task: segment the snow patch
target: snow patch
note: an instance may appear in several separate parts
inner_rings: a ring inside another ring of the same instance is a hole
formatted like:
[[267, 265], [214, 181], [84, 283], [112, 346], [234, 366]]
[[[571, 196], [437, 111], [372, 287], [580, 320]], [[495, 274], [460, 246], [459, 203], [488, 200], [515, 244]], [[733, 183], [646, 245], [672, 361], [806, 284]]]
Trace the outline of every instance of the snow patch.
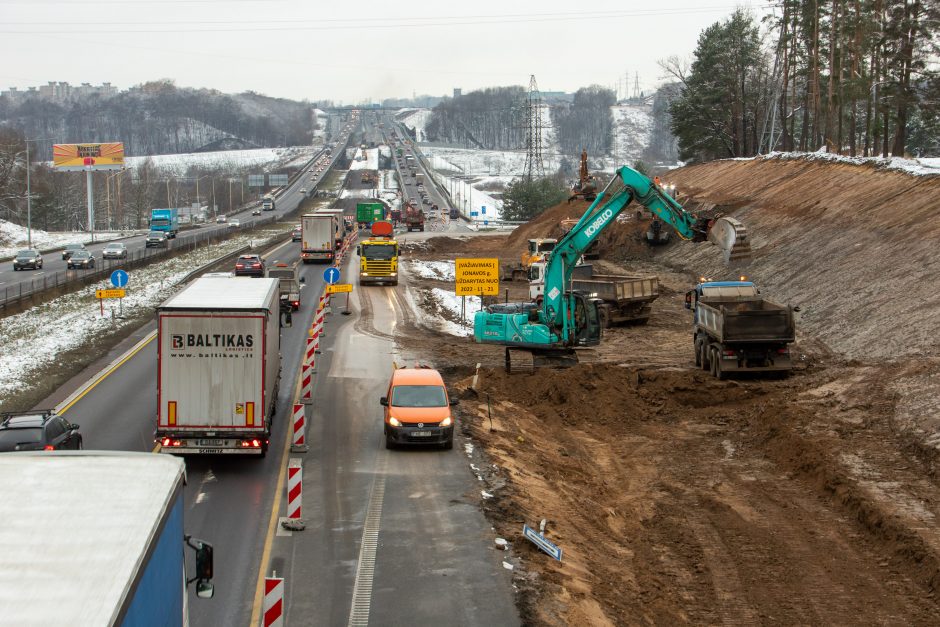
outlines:
[[412, 260], [408, 262], [410, 271], [414, 274], [422, 278], [446, 281], [451, 281], [455, 280], [455, 267], [453, 261], [434, 261]]
[[[75, 242], [90, 243], [90, 235], [86, 232], [48, 232], [33, 228], [32, 233], [32, 247], [41, 251], [48, 251]], [[27, 248], [27, 228], [5, 220], [0, 220], [0, 257], [10, 257], [15, 255], [18, 250]], [[129, 236], [134, 232], [95, 232], [95, 241], [106, 241]]]

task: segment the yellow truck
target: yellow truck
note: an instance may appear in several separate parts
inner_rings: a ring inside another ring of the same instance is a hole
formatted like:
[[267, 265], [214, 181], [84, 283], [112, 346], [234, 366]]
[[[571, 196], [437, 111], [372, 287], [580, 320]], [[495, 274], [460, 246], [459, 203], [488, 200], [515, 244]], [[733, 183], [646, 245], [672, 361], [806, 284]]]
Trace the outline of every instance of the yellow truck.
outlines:
[[381, 283], [383, 284], [398, 285], [398, 267], [399, 249], [397, 241], [393, 237], [393, 228], [391, 223], [386, 221], [377, 221], [372, 224], [371, 235], [366, 239], [361, 241], [357, 247], [357, 253], [359, 257], [359, 281], [360, 285]]

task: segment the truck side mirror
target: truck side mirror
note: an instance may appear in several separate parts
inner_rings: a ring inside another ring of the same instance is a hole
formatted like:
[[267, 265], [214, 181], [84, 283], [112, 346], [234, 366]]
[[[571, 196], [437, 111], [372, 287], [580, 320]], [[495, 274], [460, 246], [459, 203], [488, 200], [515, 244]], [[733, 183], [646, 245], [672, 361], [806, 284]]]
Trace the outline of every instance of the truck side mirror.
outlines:
[[196, 582], [196, 593], [198, 598], [212, 598], [214, 594], [214, 586], [211, 582], [214, 572], [213, 546], [206, 542], [187, 535], [184, 539], [187, 545], [195, 551], [196, 572], [194, 578], [187, 580], [187, 584], [189, 583]]
[[380, 405], [384, 406], [388, 406], [388, 401], [387, 397], [384, 397], [384, 396], [380, 398]]
[[451, 406], [455, 406], [459, 405], [459, 399], [453, 398], [451, 399], [449, 399], [449, 405]]
[[685, 294], [685, 308], [688, 309], [692, 309], [692, 292], [690, 291]]
[[305, 281], [305, 277], [300, 277], [299, 282], [299, 283], [303, 284], [307, 281]]
[[356, 253], [359, 256], [361, 256], [361, 246], [357, 246]]

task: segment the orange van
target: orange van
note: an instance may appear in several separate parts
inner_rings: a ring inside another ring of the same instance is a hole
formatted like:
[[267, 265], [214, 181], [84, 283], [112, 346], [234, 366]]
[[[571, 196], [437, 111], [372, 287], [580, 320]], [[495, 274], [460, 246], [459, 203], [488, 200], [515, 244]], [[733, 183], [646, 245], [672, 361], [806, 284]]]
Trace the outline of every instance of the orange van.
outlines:
[[393, 371], [387, 394], [379, 400], [384, 409], [384, 429], [386, 448], [392, 449], [398, 444], [439, 444], [445, 449], [453, 448], [454, 421], [450, 407], [458, 404], [457, 400], [450, 401], [442, 378], [438, 371], [426, 368], [407, 369], [403, 368]]

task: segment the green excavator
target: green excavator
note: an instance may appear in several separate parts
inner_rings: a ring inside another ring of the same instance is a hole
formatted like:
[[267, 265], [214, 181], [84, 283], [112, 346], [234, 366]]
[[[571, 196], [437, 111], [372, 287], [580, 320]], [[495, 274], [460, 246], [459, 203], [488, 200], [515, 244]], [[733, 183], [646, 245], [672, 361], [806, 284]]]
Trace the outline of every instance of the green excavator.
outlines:
[[505, 349], [506, 370], [511, 371], [511, 351], [531, 353], [534, 366], [547, 365], [563, 366], [577, 363], [575, 348], [600, 344], [601, 326], [598, 312], [599, 298], [570, 289], [572, 271], [588, 248], [632, 201], [640, 203], [676, 232], [680, 238], [695, 242], [709, 241], [721, 248], [727, 263], [736, 265], [748, 261], [751, 255], [746, 228], [738, 220], [728, 217], [714, 219], [700, 218], [688, 211], [649, 178], [624, 165], [594, 200], [574, 227], [556, 244], [546, 263], [543, 302], [493, 304], [474, 315], [474, 340], [479, 343], [503, 345]]

